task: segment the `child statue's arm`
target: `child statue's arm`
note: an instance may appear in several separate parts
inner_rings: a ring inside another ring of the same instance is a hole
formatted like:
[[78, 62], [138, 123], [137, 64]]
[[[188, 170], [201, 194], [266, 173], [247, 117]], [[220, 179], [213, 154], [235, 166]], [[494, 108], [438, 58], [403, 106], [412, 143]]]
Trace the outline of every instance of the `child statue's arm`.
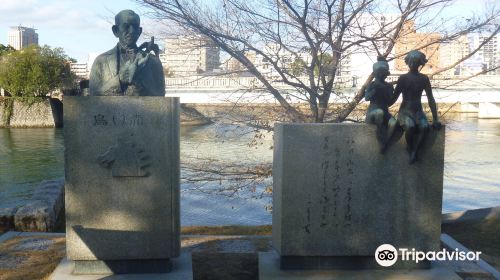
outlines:
[[371, 82], [367, 88], [366, 87], [365, 94], [365, 99], [366, 101], [370, 101], [372, 99], [376, 92], [376, 87], [374, 83], [375, 82]]
[[402, 92], [403, 86], [402, 87], [403, 81], [401, 77], [400, 77], [397, 82], [396, 86], [393, 92], [392, 98], [389, 101], [388, 105], [389, 107], [393, 105], [397, 100]]
[[429, 80], [427, 76], [426, 79], [426, 85], [424, 89], [426, 93], [428, 101], [429, 107], [430, 107], [433, 119], [433, 125], [434, 127], [439, 129], [441, 127], [441, 123], [440, 123], [437, 112], [437, 108], [436, 104], [432, 91], [431, 85]]

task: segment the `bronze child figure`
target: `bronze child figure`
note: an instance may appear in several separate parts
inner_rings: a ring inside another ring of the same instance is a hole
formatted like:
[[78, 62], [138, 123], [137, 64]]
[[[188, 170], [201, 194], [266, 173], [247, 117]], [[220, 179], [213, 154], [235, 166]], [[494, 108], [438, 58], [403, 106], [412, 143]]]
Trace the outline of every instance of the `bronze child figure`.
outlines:
[[409, 154], [409, 163], [412, 164], [417, 160], [417, 154], [424, 140], [429, 128], [429, 124], [426, 116], [423, 110], [421, 100], [423, 91], [425, 91], [432, 114], [433, 120], [433, 127], [438, 129], [442, 126], [438, 119], [436, 104], [433, 95], [429, 78], [425, 75], [419, 72], [419, 68], [424, 65], [427, 61], [425, 54], [417, 50], [411, 50], [404, 59], [409, 68], [409, 72], [400, 76], [397, 83], [391, 105], [396, 101], [401, 93], [404, 95], [399, 109], [398, 118], [399, 125], [405, 130], [405, 137], [407, 144], [407, 150]]
[[385, 80], [390, 73], [389, 70], [389, 66], [385, 58], [379, 57], [377, 62], [373, 64], [373, 69], [374, 81], [372, 81], [365, 91], [365, 100], [370, 101], [365, 121], [366, 123], [375, 124], [377, 127], [376, 135], [381, 147], [379, 151], [383, 154], [388, 147], [390, 139], [396, 125], [396, 121], [389, 112], [388, 108], [393, 96], [393, 86], [385, 81]]

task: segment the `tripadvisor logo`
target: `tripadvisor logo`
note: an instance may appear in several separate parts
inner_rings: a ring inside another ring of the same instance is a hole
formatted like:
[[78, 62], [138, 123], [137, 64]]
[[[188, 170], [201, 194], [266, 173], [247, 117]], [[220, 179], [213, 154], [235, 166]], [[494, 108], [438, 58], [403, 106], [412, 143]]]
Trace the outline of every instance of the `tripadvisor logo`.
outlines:
[[470, 251], [468, 252], [460, 251], [457, 249], [450, 251], [443, 249], [439, 251], [427, 251], [429, 252], [418, 251], [414, 249], [400, 248], [398, 250], [393, 246], [389, 244], [383, 244], [378, 247], [375, 252], [375, 260], [380, 266], [389, 267], [393, 265], [397, 262], [398, 258], [402, 261], [411, 261], [417, 263], [424, 261], [479, 261], [480, 251], [474, 252]]
[[382, 266], [387, 267], [394, 265], [397, 262], [398, 256], [396, 248], [389, 244], [383, 244], [378, 247], [375, 253], [375, 258], [378, 264]]

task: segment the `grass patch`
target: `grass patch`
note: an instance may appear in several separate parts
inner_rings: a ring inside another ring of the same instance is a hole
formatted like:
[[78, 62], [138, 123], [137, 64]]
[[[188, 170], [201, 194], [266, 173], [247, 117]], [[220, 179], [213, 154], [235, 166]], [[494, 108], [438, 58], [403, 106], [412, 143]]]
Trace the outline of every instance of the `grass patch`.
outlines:
[[[0, 279], [4, 280], [25, 279], [47, 279], [61, 260], [65, 254], [65, 237], [46, 237], [55, 241], [47, 250], [15, 250], [14, 247], [25, 239], [29, 239], [34, 237], [16, 237], [8, 240], [1, 244], [0, 251], [3, 254], [15, 259], [17, 258], [23, 260], [18, 263], [16, 267], [10, 268], [4, 268], [0, 269]], [[41, 236], [37, 236], [37, 238], [44, 238]]]
[[[272, 225], [252, 226], [229, 225], [227, 226], [195, 226], [181, 227], [181, 234], [186, 235], [253, 235], [266, 236], [272, 234]], [[65, 227], [64, 214], [62, 214], [62, 219], [60, 219], [55, 228], [54, 232], [63, 233], [65, 232]]]
[[188, 235], [271, 235], [272, 231], [271, 225], [255, 226], [249, 226], [232, 225], [228, 226], [197, 226], [181, 227], [181, 234]]

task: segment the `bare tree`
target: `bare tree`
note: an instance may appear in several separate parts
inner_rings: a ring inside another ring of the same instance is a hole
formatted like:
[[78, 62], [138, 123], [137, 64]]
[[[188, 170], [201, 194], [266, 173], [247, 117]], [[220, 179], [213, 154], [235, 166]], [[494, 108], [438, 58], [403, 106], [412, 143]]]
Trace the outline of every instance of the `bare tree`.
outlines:
[[[356, 52], [365, 52], [377, 56], [381, 56], [390, 60], [398, 58], [394, 53], [395, 44], [409, 32], [404, 27], [408, 22], [418, 20], [422, 22], [417, 26], [428, 32], [439, 32], [443, 35], [414, 48], [419, 49], [452, 40], [490, 25], [490, 36], [479, 46], [468, 55], [448, 66], [434, 71], [430, 76], [434, 76], [453, 67], [471, 56], [483, 45], [499, 33], [499, 9], [492, 7], [480, 16], [472, 16], [466, 21], [446, 22], [441, 15], [454, 2], [450, 0], [399, 0], [387, 1], [365, 0], [223, 0], [206, 2], [197, 0], [138, 0], [138, 2], [151, 9], [150, 15], [154, 18], [167, 21], [178, 28], [204, 35], [209, 38], [225, 52], [240, 63], [261, 82], [264, 87], [279, 103], [285, 110], [290, 120], [298, 122], [343, 122], [363, 98], [364, 90], [373, 77], [370, 75], [353, 95], [343, 96], [336, 86], [341, 66], [345, 58]], [[267, 75], [248, 54], [253, 53], [269, 63], [275, 76]], [[308, 104], [308, 110], [302, 110], [289, 101], [290, 95]], [[347, 101], [338, 106], [332, 106], [332, 96], [343, 98]], [[283, 84], [294, 90], [280, 88], [277, 84]], [[383, 14], [392, 14], [387, 19], [381, 20]], [[397, 55], [404, 56], [406, 52]]]
[[[188, 186], [184, 191], [196, 190], [204, 193], [217, 194], [229, 197], [235, 196], [241, 193], [247, 193], [246, 197], [253, 198], [261, 198], [270, 194], [272, 189], [270, 180], [271, 176], [271, 164], [267, 163], [255, 165], [243, 164], [230, 164], [209, 158], [191, 158], [183, 154], [183, 161], [181, 164], [182, 173], [181, 182]], [[259, 191], [256, 186], [262, 186]]]

